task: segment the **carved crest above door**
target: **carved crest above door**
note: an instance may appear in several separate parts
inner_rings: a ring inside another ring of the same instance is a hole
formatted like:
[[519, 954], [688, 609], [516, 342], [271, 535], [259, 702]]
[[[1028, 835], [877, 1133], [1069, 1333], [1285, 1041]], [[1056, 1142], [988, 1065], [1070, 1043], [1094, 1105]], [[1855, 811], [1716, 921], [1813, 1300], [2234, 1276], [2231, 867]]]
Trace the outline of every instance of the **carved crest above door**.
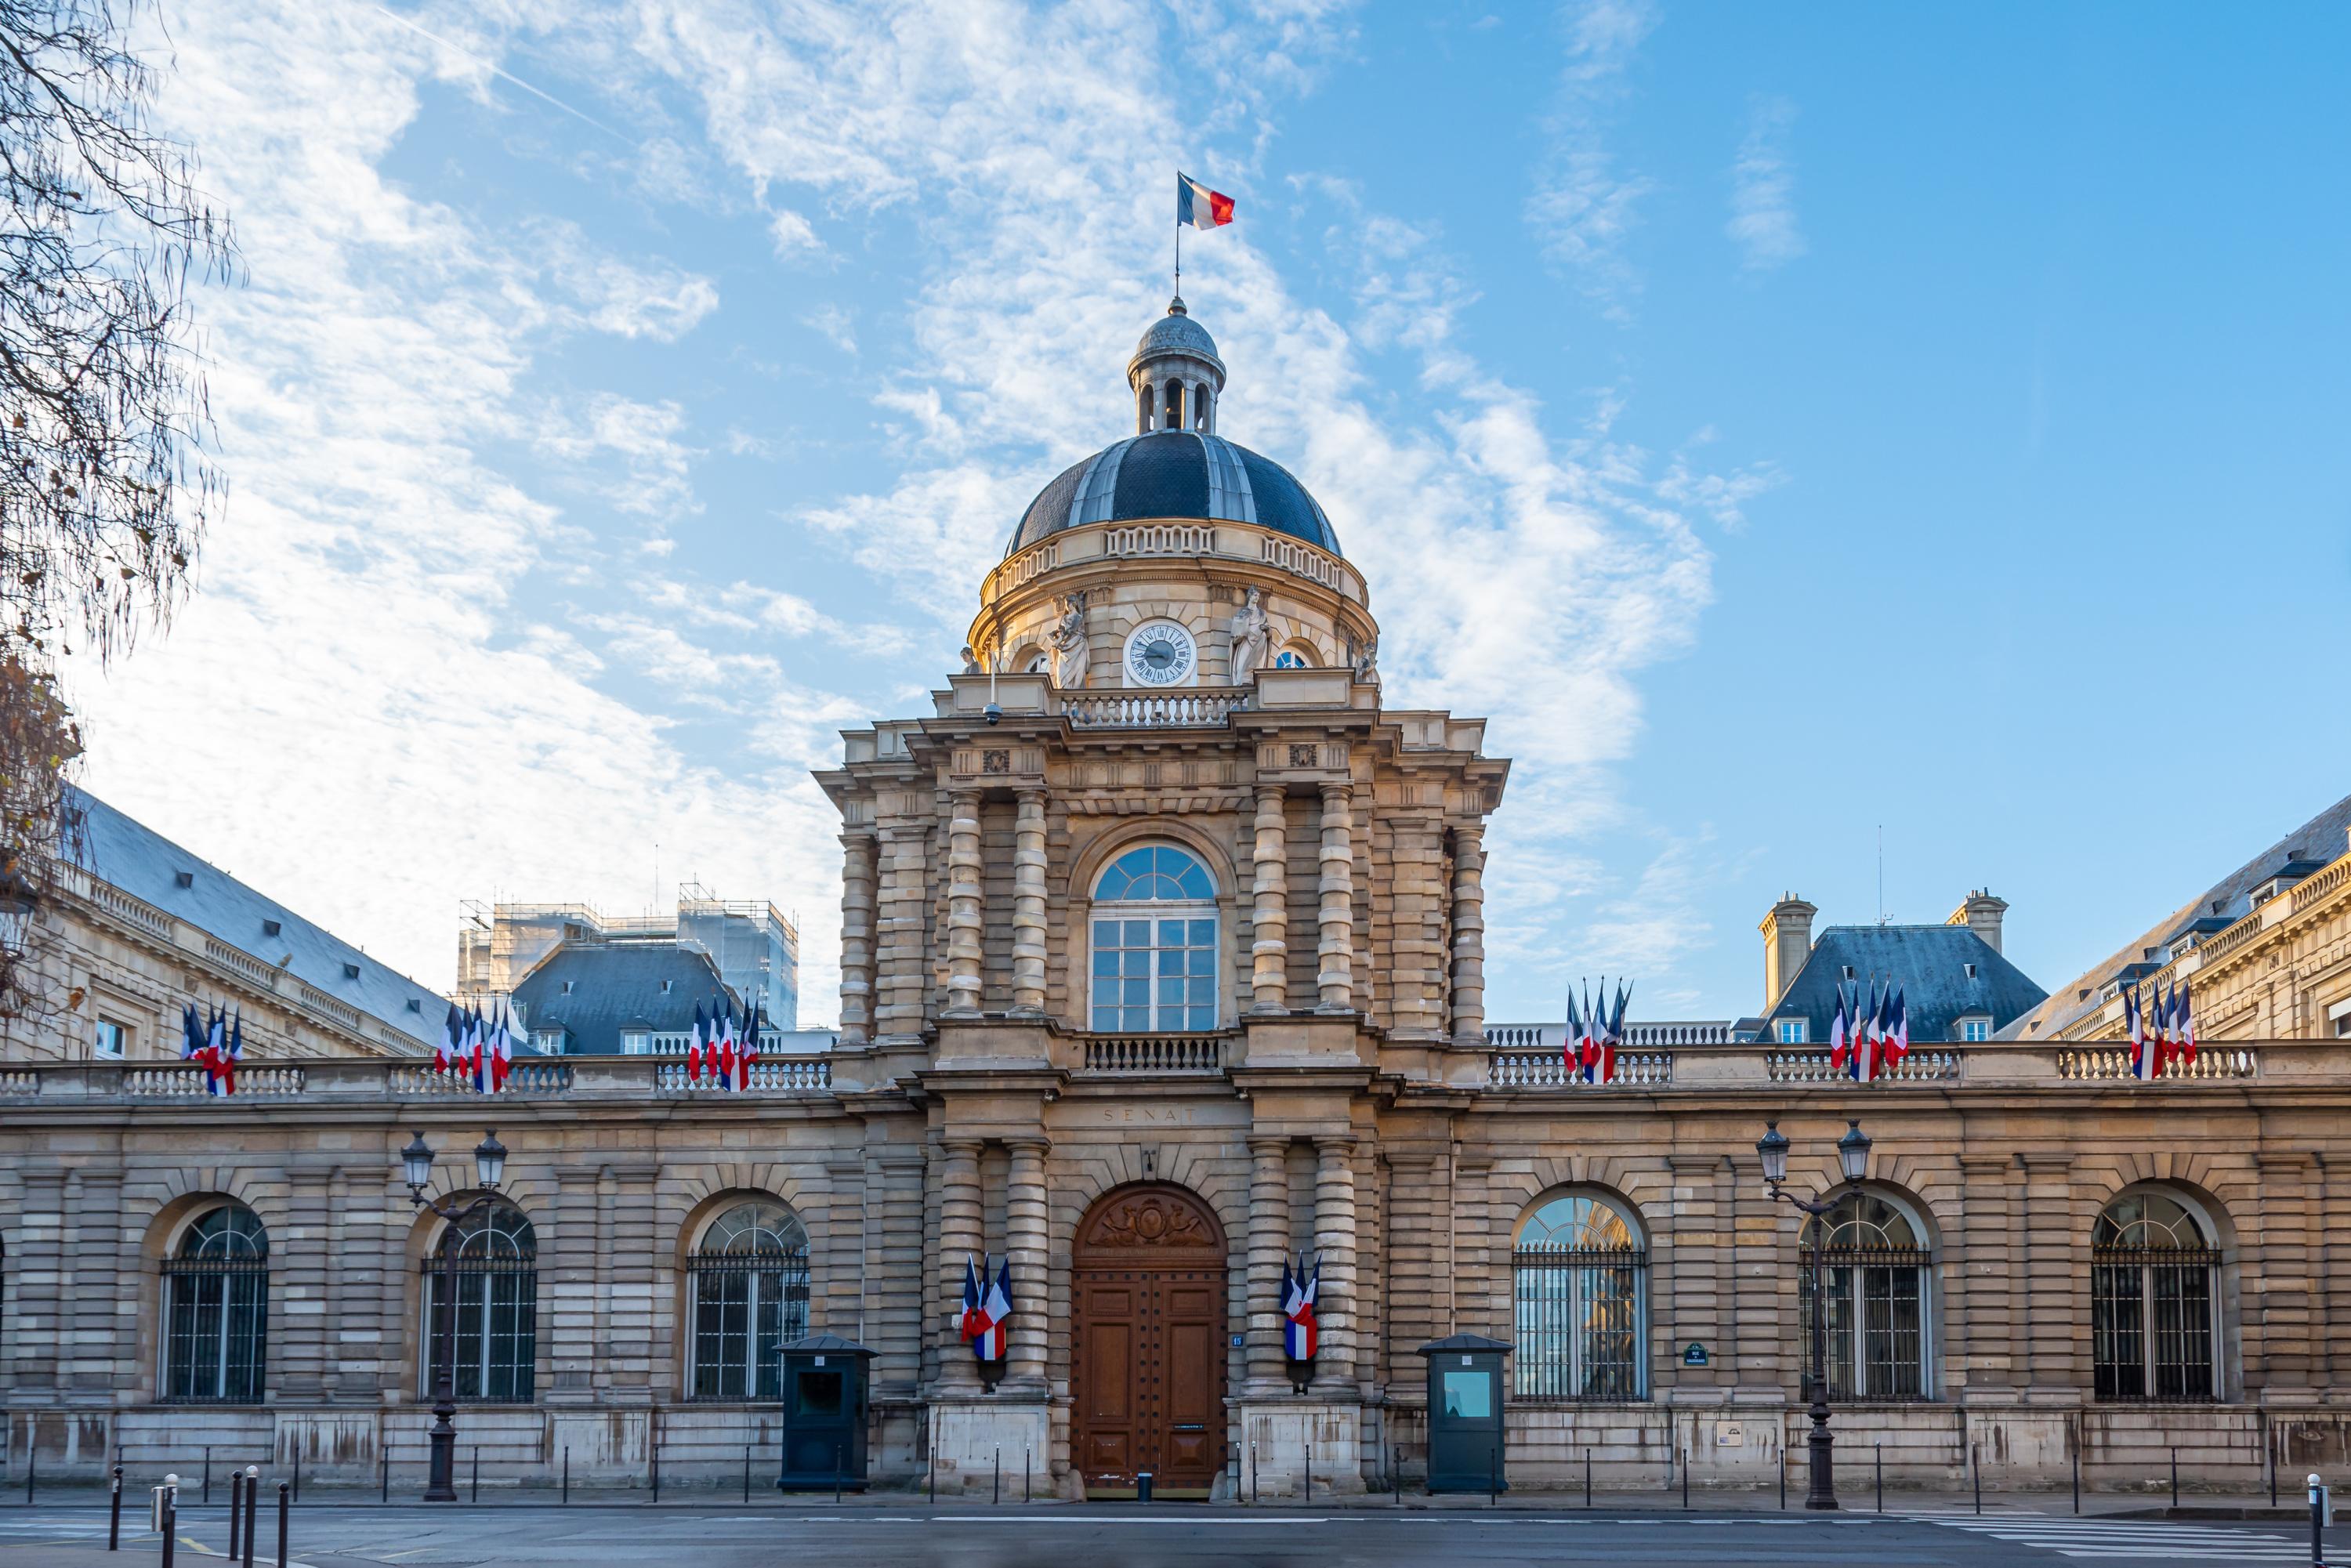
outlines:
[[1222, 1249], [1221, 1231], [1213, 1216], [1193, 1196], [1173, 1187], [1157, 1187], [1112, 1195], [1095, 1205], [1079, 1236], [1080, 1249], [1126, 1251], [1137, 1249]]

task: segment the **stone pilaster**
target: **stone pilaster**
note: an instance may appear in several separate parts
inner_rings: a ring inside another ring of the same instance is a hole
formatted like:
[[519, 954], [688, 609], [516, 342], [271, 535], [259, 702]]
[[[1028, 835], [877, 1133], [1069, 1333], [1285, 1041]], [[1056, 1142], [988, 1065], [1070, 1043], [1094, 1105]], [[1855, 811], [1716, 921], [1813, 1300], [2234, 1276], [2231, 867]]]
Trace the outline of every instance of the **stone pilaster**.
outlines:
[[1282, 1387], [1284, 1380], [1280, 1283], [1289, 1244], [1289, 1190], [1286, 1166], [1288, 1138], [1255, 1136], [1249, 1139], [1251, 1170], [1248, 1242], [1246, 1363], [1249, 1385], [1260, 1393]]
[[843, 852], [843, 876], [840, 1019], [842, 1045], [861, 1045], [870, 1041], [873, 1021], [876, 842], [871, 831], [854, 831], [840, 835]]
[[1253, 864], [1251, 1012], [1280, 1013], [1287, 1010], [1287, 901], [1285, 798], [1279, 785], [1260, 785], [1257, 789]]
[[2041, 1393], [2085, 1390], [2091, 1383], [2087, 1349], [2089, 1334], [2089, 1223], [2077, 1223], [2070, 1171], [2076, 1155], [2066, 1151], [2021, 1152], [2024, 1246], [2019, 1271], [2026, 1291], [2023, 1322], [2030, 1389]]
[[983, 1242], [983, 1208], [979, 1177], [980, 1141], [971, 1139], [951, 1139], [945, 1142], [937, 1268], [947, 1308], [937, 1325], [942, 1385], [951, 1392], [967, 1393], [979, 1387], [978, 1370], [968, 1347], [962, 1340], [955, 1320], [960, 1306], [967, 1260], [977, 1266]]
[[1352, 1011], [1354, 1006], [1353, 965], [1353, 841], [1352, 786], [1344, 782], [1324, 783], [1322, 792], [1317, 1011]]
[[1458, 1047], [1474, 1048], [1483, 1045], [1484, 1012], [1482, 883], [1482, 826], [1465, 826], [1456, 829], [1456, 853], [1452, 892], [1453, 939], [1451, 971], [1453, 1042]]
[[925, 1023], [929, 981], [925, 953], [925, 871], [931, 831], [924, 822], [899, 821], [883, 828], [880, 832], [881, 854], [874, 1026], [877, 1035], [905, 1040], [919, 1039]]
[[1017, 1304], [1008, 1342], [1008, 1382], [1023, 1390], [1044, 1390], [1049, 1337], [1049, 1205], [1045, 1184], [1045, 1157], [1050, 1143], [1043, 1137], [1017, 1137], [1007, 1141], [1009, 1153], [1006, 1220], [1007, 1251], [1011, 1266]]
[[1955, 1394], [1964, 1389], [1963, 1397], [2010, 1396], [2014, 1382], [2011, 1336], [2019, 1318], [2011, 1289], [2014, 1277], [2009, 1190], [2020, 1173], [2013, 1153], [1960, 1155], [1959, 1268], [1946, 1267], [1944, 1285], [1947, 1298], [1945, 1320], [1956, 1332], [1946, 1338], [1946, 1363], [1958, 1363]]
[[1047, 839], [1046, 798], [1041, 789], [1024, 789], [1019, 792], [1015, 827], [1012, 1009], [1018, 1012], [1042, 1015], [1046, 1007], [1047, 925]]
[[951, 796], [948, 833], [947, 1013], [974, 1016], [979, 1009], [981, 991], [983, 902], [979, 803], [976, 793], [965, 791]]
[[1325, 1396], [1342, 1386], [1352, 1386], [1355, 1356], [1357, 1249], [1353, 1134], [1340, 1134], [1316, 1137], [1315, 1244], [1321, 1261], [1321, 1283], [1316, 1302], [1321, 1329], [1318, 1364], [1329, 1372], [1329, 1381], [1319, 1389]]

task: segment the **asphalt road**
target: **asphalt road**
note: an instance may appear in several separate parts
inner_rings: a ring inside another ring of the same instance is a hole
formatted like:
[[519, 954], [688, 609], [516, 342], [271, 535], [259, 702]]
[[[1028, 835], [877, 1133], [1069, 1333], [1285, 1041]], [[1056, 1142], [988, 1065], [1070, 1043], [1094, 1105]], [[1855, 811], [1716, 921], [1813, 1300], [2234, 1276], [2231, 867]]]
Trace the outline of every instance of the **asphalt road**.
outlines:
[[[1871, 1568], [2011, 1568], [2037, 1563], [2307, 1565], [2307, 1533], [2292, 1525], [2170, 1522], [2009, 1511], [1821, 1518], [1787, 1514], [1311, 1513], [1104, 1504], [1063, 1508], [735, 1514], [716, 1511], [333, 1508], [297, 1513], [291, 1562], [315, 1568], [465, 1568], [692, 1563], [697, 1568], [806, 1563], [840, 1568], [935, 1564], [944, 1568], [1113, 1568], [1222, 1564], [1249, 1568], [1445, 1564], [1493, 1568], [1539, 1563], [1867, 1565]], [[127, 1531], [120, 1554], [106, 1554], [104, 1515], [88, 1509], [0, 1513], [0, 1568], [128, 1568], [158, 1561], [160, 1538]], [[217, 1563], [226, 1537], [220, 1510], [183, 1518], [178, 1563]], [[2329, 1562], [2351, 1565], [2351, 1529], [2329, 1541]], [[259, 1562], [270, 1562], [275, 1521], [266, 1519]]]

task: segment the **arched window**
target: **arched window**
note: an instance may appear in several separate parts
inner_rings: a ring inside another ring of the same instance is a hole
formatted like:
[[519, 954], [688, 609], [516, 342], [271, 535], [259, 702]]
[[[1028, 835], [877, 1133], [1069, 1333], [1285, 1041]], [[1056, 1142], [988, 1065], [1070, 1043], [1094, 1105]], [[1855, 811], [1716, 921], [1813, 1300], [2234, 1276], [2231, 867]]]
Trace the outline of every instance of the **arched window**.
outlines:
[[1180, 381], [1171, 380], [1165, 384], [1163, 428], [1181, 431], [1184, 427], [1184, 386]]
[[437, 1392], [444, 1348], [439, 1312], [444, 1258], [454, 1249], [455, 1256], [455, 1397], [465, 1402], [528, 1403], [534, 1397], [536, 1350], [536, 1240], [532, 1223], [514, 1206], [501, 1201], [460, 1228], [445, 1228], [436, 1255], [423, 1263], [427, 1397]]
[[168, 1401], [258, 1404], [264, 1397], [268, 1278], [266, 1238], [258, 1219], [243, 1206], [231, 1204], [210, 1209], [185, 1231], [175, 1252], [163, 1265], [166, 1326], [162, 1396]]
[[1209, 384], [1204, 382], [1196, 385], [1193, 390], [1193, 428], [1203, 433], [1210, 432], [1213, 400], [1213, 396]]
[[1521, 1221], [1513, 1257], [1516, 1326], [1515, 1382], [1519, 1397], [1625, 1401], [1646, 1397], [1646, 1249], [1629, 1216], [1610, 1201], [1593, 1196], [1568, 1194], [1545, 1199]]
[[2158, 1190], [2126, 1193], [2107, 1206], [2095, 1224], [2092, 1249], [2094, 1391], [2098, 1399], [2210, 1400], [2217, 1396], [2218, 1278], [2221, 1257], [2201, 1218], [2177, 1198]]
[[[1849, 1193], [1826, 1217], [1805, 1227], [1803, 1264], [1809, 1280], [1810, 1247], [1818, 1244], [1824, 1226], [1823, 1281], [1828, 1305], [1827, 1375], [1830, 1399], [1876, 1401], [1921, 1399], [1932, 1395], [1928, 1325], [1931, 1254], [1913, 1220], [1901, 1207], [1875, 1193]], [[1811, 1344], [1810, 1301], [1802, 1314], [1802, 1346]]]
[[1137, 389], [1138, 407], [1138, 434], [1148, 434], [1153, 427], [1153, 413], [1154, 394], [1152, 387], [1147, 382]]
[[698, 1399], [773, 1399], [780, 1397], [779, 1346], [807, 1336], [810, 1291], [808, 1237], [801, 1221], [779, 1201], [753, 1200], [729, 1207], [705, 1231], [689, 1263], [692, 1329], [690, 1396]]
[[1092, 915], [1092, 1028], [1098, 1031], [1212, 1030], [1217, 1027], [1218, 924], [1213, 881], [1196, 858], [1173, 846], [1151, 845], [1129, 851], [1112, 862], [1096, 881]]

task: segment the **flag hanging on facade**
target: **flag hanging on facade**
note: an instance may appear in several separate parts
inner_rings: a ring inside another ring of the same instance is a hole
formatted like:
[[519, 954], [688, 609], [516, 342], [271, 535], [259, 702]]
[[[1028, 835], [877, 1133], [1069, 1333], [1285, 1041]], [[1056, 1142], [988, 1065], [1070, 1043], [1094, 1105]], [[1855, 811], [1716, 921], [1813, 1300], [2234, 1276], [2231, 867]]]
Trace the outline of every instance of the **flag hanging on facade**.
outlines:
[[1562, 1048], [1562, 1064], [1571, 1077], [1580, 1071], [1582, 1063], [1582, 1038], [1583, 1027], [1575, 992], [1572, 988], [1567, 999], [1567, 1019]]
[[477, 1004], [468, 1014], [465, 1040], [468, 1071], [474, 1091], [478, 1093], [487, 1092], [488, 1084], [487, 1066], [485, 1056], [485, 1023]]
[[1833, 1073], [1844, 1071], [1851, 1044], [1847, 998], [1844, 986], [1841, 981], [1836, 988], [1836, 1004], [1829, 1028], [1830, 1064]]
[[434, 1072], [445, 1073], [451, 1071], [455, 1061], [462, 1028], [462, 1014], [454, 1000], [449, 1006], [444, 1016], [443, 1038], [434, 1044], [433, 1064]]
[[217, 1064], [217, 1072], [208, 1084], [215, 1094], [233, 1096], [235, 1091], [235, 1070], [241, 1061], [242, 1050], [241, 1006], [229, 1024], [226, 1041]]
[[501, 1004], [494, 1038], [494, 1048], [491, 1065], [491, 1082], [493, 1092], [503, 1092], [512, 1066], [512, 1051], [509, 1015]]
[[223, 1094], [222, 1077], [225, 1058], [225, 1038], [226, 1009], [215, 1008], [210, 1010], [206, 1025], [205, 1040], [202, 1060], [207, 1075], [206, 1083], [207, 1092], [215, 1096]]
[[976, 1266], [973, 1258], [967, 1253], [962, 1312], [958, 1328], [962, 1337], [972, 1345], [976, 1360], [988, 1362], [1003, 1360], [1003, 1335], [1001, 1324], [990, 1315], [989, 1305], [997, 1289], [992, 1283], [984, 1294], [980, 1280], [988, 1272], [985, 1264]]
[[1583, 1078], [1587, 1083], [1604, 1084], [1613, 1082], [1616, 1071], [1616, 1056], [1623, 1040], [1624, 1018], [1630, 988], [1621, 980], [1613, 1004], [1609, 1001], [1604, 976], [1600, 998], [1588, 1028], [1592, 1037], [1584, 1053]]
[[2183, 979], [2177, 989], [2179, 1056], [2182, 1063], [2192, 1066], [2196, 1061], [2197, 1042], [2192, 1011], [2191, 983]]
[[1006, 1357], [1009, 1319], [1013, 1312], [1008, 1256], [998, 1265], [997, 1275], [987, 1294], [983, 1309], [989, 1320], [991, 1342], [987, 1354], [977, 1357], [982, 1360], [999, 1361]]
[[1898, 984], [1893, 993], [1891, 1032], [1883, 1055], [1885, 1068], [1897, 1067], [1907, 1056], [1909, 1047], [1905, 992]]
[[737, 1050], [737, 1073], [733, 1087], [738, 1092], [747, 1092], [751, 1087], [753, 1072], [758, 1060], [761, 1020], [758, 1007], [755, 1004], [747, 1009], [742, 1039]]
[[1206, 230], [1229, 224], [1233, 221], [1235, 207], [1233, 199], [1178, 172], [1176, 220], [1178, 225]]
[[686, 1077], [689, 1083], [697, 1083], [702, 1076], [705, 1051], [705, 1013], [702, 1005], [697, 1002], [686, 1057]]
[[1318, 1254], [1310, 1277], [1305, 1259], [1301, 1253], [1294, 1273], [1285, 1260], [1284, 1303], [1285, 1326], [1284, 1338], [1286, 1357], [1295, 1363], [1314, 1359], [1319, 1344], [1319, 1325], [1316, 1306], [1319, 1286], [1320, 1259]]
[[1883, 1038], [1886, 998], [1879, 990], [1876, 982], [1870, 984], [1870, 1003], [1860, 1018], [1858, 1030], [1849, 1055], [1845, 1074], [1855, 1082], [1871, 1082], [1877, 1075], [1879, 1057]]

